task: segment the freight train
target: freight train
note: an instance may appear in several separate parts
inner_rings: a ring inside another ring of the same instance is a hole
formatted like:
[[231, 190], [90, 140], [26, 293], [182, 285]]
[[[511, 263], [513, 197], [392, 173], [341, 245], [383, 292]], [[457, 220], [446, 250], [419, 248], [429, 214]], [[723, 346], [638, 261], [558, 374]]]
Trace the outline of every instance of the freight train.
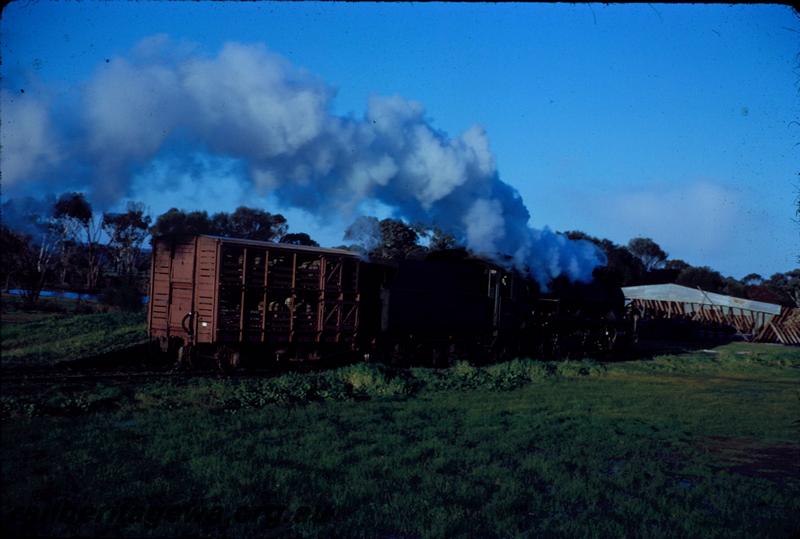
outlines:
[[624, 318], [624, 298], [620, 289], [596, 283], [580, 284], [558, 279], [544, 293], [532, 278], [459, 249], [433, 252], [424, 258], [395, 261], [369, 260], [351, 251], [255, 241], [199, 234], [179, 239], [155, 238], [153, 245], [148, 323], [150, 337], [163, 351], [176, 354], [180, 364], [188, 365], [204, 358], [226, 368], [240, 365], [265, 366], [290, 360], [350, 361], [360, 359], [398, 364], [420, 364], [443, 366], [461, 358], [478, 364], [512, 356], [553, 357], [597, 356], [611, 351], [629, 339], [630, 333]]

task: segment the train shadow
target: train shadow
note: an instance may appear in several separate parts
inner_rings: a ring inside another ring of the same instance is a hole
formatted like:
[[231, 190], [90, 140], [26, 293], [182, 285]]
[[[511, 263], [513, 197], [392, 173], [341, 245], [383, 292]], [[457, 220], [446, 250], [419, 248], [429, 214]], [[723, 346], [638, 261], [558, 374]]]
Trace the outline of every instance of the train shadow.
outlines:
[[614, 355], [614, 357], [609, 360], [614, 362], [629, 361], [651, 360], [659, 356], [670, 355], [679, 355], [706, 350], [733, 342], [738, 340], [733, 338], [717, 339], [677, 340], [659, 338], [645, 338], [632, 345], [626, 350]]
[[639, 360], [645, 360], [664, 355], [677, 355], [705, 350], [737, 341], [743, 341], [744, 337], [736, 333], [734, 328], [720, 324], [712, 325], [677, 319], [655, 320], [640, 321], [636, 334], [636, 342], [628, 347], [618, 359]]

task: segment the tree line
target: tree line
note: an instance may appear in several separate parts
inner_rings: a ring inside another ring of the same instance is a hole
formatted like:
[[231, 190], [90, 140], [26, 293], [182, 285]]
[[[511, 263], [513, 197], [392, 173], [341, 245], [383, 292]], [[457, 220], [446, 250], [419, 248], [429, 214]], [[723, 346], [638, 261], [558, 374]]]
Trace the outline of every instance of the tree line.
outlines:
[[[19, 288], [30, 303], [36, 302], [44, 288], [100, 293], [103, 300], [110, 304], [128, 308], [140, 307], [142, 293], [147, 289], [150, 263], [146, 242], [149, 237], [177, 237], [198, 234], [206, 234], [308, 246], [319, 246], [307, 233], [292, 233], [284, 215], [242, 206], [231, 212], [184, 211], [173, 207], [152, 221], [142, 203], [130, 202], [123, 213], [96, 212], [82, 193], [64, 193], [50, 205], [16, 216], [17, 226], [21, 217], [25, 225], [11, 228], [3, 222], [0, 241], [3, 254], [3, 263], [0, 271], [4, 289]], [[743, 298], [800, 307], [800, 269], [765, 277], [752, 273], [741, 279], [726, 277], [707, 266], [694, 266], [680, 259], [672, 259], [653, 239], [638, 237], [623, 245], [578, 231], [566, 231], [567, 238], [591, 241], [606, 254], [607, 265], [595, 269], [594, 278], [615, 286], [672, 283]], [[345, 230], [344, 240], [351, 243], [337, 246], [380, 259], [424, 258], [429, 252], [465, 248], [453, 237], [437, 227], [389, 218], [361, 217]], [[4, 215], [15, 212], [11, 200], [3, 205]]]
[[139, 276], [150, 262], [141, 255], [151, 222], [142, 203], [130, 202], [124, 212], [105, 212], [97, 214], [82, 193], [64, 193], [52, 205], [18, 212], [11, 201], [3, 203], [3, 215], [13, 214], [16, 227], [12, 228], [4, 221], [0, 229], [0, 247], [3, 253], [3, 262], [0, 272], [4, 289], [19, 288], [29, 303], [36, 303], [44, 287], [90, 293], [100, 292], [101, 285], [110, 296], [122, 294], [123, 297], [111, 298], [117, 303], [124, 304], [126, 300], [135, 304], [141, 301], [138, 289]]
[[681, 259], [670, 259], [668, 254], [653, 239], [640, 237], [631, 239], [627, 245], [619, 245], [607, 239], [600, 239], [579, 231], [569, 231], [564, 234], [571, 239], [580, 239], [592, 242], [604, 252], [607, 258], [607, 266], [595, 268], [594, 277], [619, 286], [672, 283], [736, 297], [800, 308], [800, 268], [764, 277], [756, 273], [751, 273], [739, 279], [724, 275], [708, 266], [694, 266]]
[[286, 217], [259, 209], [240, 207], [233, 212], [218, 212], [211, 215], [204, 211], [187, 212], [173, 208], [161, 215], [153, 222], [141, 202], [129, 202], [124, 212], [96, 212], [83, 193], [65, 193], [50, 203], [41, 203], [31, 198], [20, 203], [10, 200], [3, 204], [3, 222], [0, 228], [0, 248], [3, 254], [0, 277], [4, 290], [18, 289], [29, 304], [37, 302], [43, 289], [47, 288], [99, 294], [103, 302], [132, 310], [141, 307], [141, 297], [147, 289], [150, 263], [147, 239], [151, 237], [173, 237], [196, 234], [208, 234], [312, 246], [319, 245], [305, 233], [289, 233]]

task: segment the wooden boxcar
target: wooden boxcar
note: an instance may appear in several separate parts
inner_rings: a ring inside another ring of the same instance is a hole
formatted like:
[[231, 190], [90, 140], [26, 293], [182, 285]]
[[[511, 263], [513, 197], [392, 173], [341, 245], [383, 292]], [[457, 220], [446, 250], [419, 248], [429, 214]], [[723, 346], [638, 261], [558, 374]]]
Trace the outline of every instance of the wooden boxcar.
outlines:
[[249, 346], [263, 356], [315, 357], [329, 349], [354, 349], [358, 338], [360, 297], [358, 286], [360, 257], [349, 251], [200, 235], [179, 240], [155, 239], [153, 246], [148, 324], [151, 339], [159, 340], [163, 350], [178, 348], [180, 360], [194, 358], [198, 353], [215, 355], [218, 361], [238, 363], [240, 350]]

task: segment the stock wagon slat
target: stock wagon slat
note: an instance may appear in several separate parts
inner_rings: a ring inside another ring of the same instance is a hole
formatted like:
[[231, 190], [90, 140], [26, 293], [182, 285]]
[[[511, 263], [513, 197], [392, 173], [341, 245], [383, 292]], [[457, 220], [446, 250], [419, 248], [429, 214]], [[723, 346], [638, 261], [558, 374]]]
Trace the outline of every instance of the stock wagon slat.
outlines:
[[356, 333], [358, 316], [358, 257], [346, 251], [305, 247], [201, 235], [182, 241], [157, 240], [154, 244], [149, 315], [149, 330], [152, 337], [179, 338], [185, 343], [204, 344], [259, 342], [266, 344], [301, 342], [336, 342], [351, 341]]

